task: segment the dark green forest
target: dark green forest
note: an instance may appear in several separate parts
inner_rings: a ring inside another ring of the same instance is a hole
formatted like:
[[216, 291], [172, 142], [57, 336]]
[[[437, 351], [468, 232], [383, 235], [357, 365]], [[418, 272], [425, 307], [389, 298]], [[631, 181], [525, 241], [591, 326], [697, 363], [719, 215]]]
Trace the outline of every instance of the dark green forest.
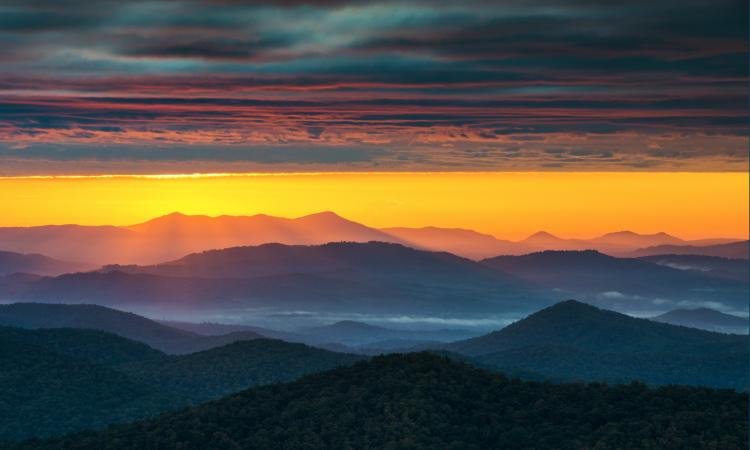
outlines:
[[184, 356], [168, 356], [143, 344], [100, 331], [76, 329], [54, 329], [28, 330], [0, 327], [0, 441], [7, 441], [56, 435], [140, 419], [239, 391], [258, 384], [293, 380], [303, 375], [353, 363], [362, 357], [321, 350], [303, 345], [264, 339], [240, 342]]
[[750, 365], [747, 355], [749, 342], [748, 336], [722, 334], [631, 317], [575, 301], [569, 300], [541, 310], [500, 330], [481, 336], [445, 345], [444, 349], [467, 356], [476, 364], [502, 372], [530, 372], [547, 379], [561, 381], [583, 380], [622, 383], [638, 380], [653, 385], [677, 384], [748, 390]]
[[748, 439], [748, 395], [726, 390], [686, 387], [664, 387], [652, 389], [641, 383], [610, 386], [598, 383], [553, 384], [512, 379], [429, 353], [383, 356], [323, 373], [310, 375], [294, 382], [255, 388], [215, 401], [138, 423], [46, 441], [32, 441], [19, 445], [15, 449], [89, 449], [104, 450], [127, 449], [337, 449], [358, 448], [409, 449], [626, 449], [746, 449]]

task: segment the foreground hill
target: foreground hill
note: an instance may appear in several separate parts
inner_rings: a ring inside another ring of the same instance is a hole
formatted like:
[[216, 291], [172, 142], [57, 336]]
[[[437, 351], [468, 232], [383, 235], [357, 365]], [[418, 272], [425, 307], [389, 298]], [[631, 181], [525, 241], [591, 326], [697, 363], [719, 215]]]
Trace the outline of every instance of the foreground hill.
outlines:
[[584, 251], [546, 251], [520, 256], [501, 256], [481, 261], [488, 266], [550, 288], [560, 289], [606, 306], [632, 310], [636, 309], [645, 310], [659, 308], [663, 311], [665, 305], [708, 302], [718, 302], [727, 307], [739, 310], [747, 310], [748, 284], [738, 281], [707, 276], [699, 272], [682, 270], [638, 259], [613, 257], [592, 250]]
[[4, 251], [0, 251], [0, 276], [17, 273], [21, 273], [54, 276], [70, 272], [74, 272], [93, 269], [90, 265], [67, 261], [63, 261], [45, 256], [40, 254], [26, 254]]
[[247, 449], [286, 448], [328, 449], [335, 448], [398, 448], [431, 449], [534, 448], [539, 449], [706, 448], [745, 449], [748, 437], [747, 395], [706, 389], [671, 387], [652, 390], [640, 384], [617, 386], [575, 384], [559, 385], [516, 381], [434, 355], [421, 353], [380, 357], [345, 368], [306, 377], [296, 382], [253, 389], [223, 399], [147, 421], [98, 432], [69, 436], [58, 440], [29, 442], [17, 448], [26, 449], [240, 448]]
[[493, 333], [443, 346], [447, 350], [473, 357], [478, 363], [502, 370], [521, 369], [547, 376], [553, 379], [579, 379], [624, 382], [637, 379], [654, 384], [682, 384], [731, 388], [747, 390], [749, 385], [747, 351], [749, 342], [747, 336], [726, 335], [634, 318], [571, 300], [554, 305]]
[[190, 353], [242, 340], [254, 339], [264, 337], [259, 334], [247, 330], [230, 332], [222, 335], [206, 336], [167, 326], [138, 315], [96, 305], [82, 304], [78, 305], [31, 303], [16, 303], [7, 305], [0, 305], [0, 326], [11, 326], [29, 328], [60, 328], [64, 327], [103, 330], [130, 339], [141, 342], [167, 353]]
[[73, 431], [142, 418], [186, 404], [155, 388], [141, 383], [113, 367], [118, 364], [160, 360], [163, 355], [147, 346], [99, 331], [68, 329], [42, 330], [25, 330], [0, 327], [0, 436], [0, 441], [28, 438], [35, 436], [51, 436]]
[[362, 357], [330, 352], [301, 345], [263, 339], [240, 342], [185, 356], [168, 356], [142, 344], [100, 331], [75, 329], [56, 329], [30, 330], [0, 327], [0, 442], [35, 437], [50, 436], [134, 420], [226, 395], [254, 385], [293, 380], [303, 375], [353, 363]]
[[46, 278], [13, 284], [12, 280], [0, 284], [0, 297], [49, 302], [92, 303], [123, 307], [144, 306], [169, 311], [199, 310], [216, 312], [245, 311], [249, 308], [260, 308], [310, 311], [402, 314], [407, 313], [460, 313], [532, 311], [549, 304], [558, 295], [516, 277], [451, 254], [422, 251], [395, 244], [370, 242], [366, 243], [334, 243], [317, 246], [295, 246], [268, 244], [255, 247], [239, 247], [193, 254], [175, 261], [151, 266], [130, 266], [109, 268], [105, 271]]
[[688, 327], [698, 328], [706, 330], [725, 333], [748, 334], [748, 319], [722, 313], [718, 311], [707, 308], [697, 308], [693, 309], [681, 309], [673, 310], [652, 318], [655, 321]]

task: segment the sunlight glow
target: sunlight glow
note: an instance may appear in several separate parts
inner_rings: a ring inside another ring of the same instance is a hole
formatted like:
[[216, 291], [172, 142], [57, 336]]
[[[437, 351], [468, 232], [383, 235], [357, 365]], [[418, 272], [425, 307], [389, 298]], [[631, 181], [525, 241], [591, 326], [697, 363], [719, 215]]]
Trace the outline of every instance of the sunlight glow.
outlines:
[[285, 217], [295, 217], [330, 209], [347, 218], [375, 227], [400, 226], [433, 226], [470, 228], [503, 238], [518, 239], [541, 229], [567, 237], [589, 237], [607, 232], [627, 229], [641, 233], [664, 231], [686, 238], [719, 237], [746, 237], [748, 233], [748, 173], [715, 173], [537, 172], [515, 173], [504, 172], [392, 173], [286, 173], [65, 176], [0, 178], [3, 211], [0, 226], [22, 226], [69, 223], [92, 225], [130, 225], [173, 212], [210, 215], [251, 215], [260, 213]]

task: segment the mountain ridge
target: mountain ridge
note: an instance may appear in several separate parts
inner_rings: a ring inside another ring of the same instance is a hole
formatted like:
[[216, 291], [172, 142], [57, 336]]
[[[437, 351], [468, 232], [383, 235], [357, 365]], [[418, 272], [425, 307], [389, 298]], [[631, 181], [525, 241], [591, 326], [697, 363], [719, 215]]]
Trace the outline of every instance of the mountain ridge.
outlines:
[[188, 254], [206, 250], [277, 242], [292, 245], [315, 245], [330, 242], [350, 241], [361, 242], [376, 241], [397, 243], [423, 249], [451, 252], [475, 260], [503, 254], [518, 254], [547, 249], [583, 249], [592, 248], [621, 257], [649, 245], [705, 243], [727, 241], [723, 239], [682, 240], [663, 232], [644, 234], [628, 231], [613, 232], [587, 239], [569, 239], [557, 237], [545, 232], [538, 232], [520, 241], [509, 240], [467, 229], [432, 226], [417, 228], [404, 227], [374, 228], [345, 218], [329, 210], [294, 218], [277, 217], [264, 214], [248, 215], [191, 215], [175, 212], [138, 223], [124, 226], [47, 225], [27, 227], [0, 227], [0, 249], [21, 253], [37, 253], [61, 260], [78, 260], [95, 265], [120, 264], [153, 264], [182, 257]]
[[[531, 448], [546, 449], [670, 447], [741, 449], [747, 441], [747, 394], [680, 387], [650, 389], [638, 383], [621, 386], [597, 384], [569, 384], [561, 385], [514, 380], [432, 354], [418, 353], [381, 356], [346, 367], [304, 377], [294, 382], [251, 389], [219, 400], [152, 419], [118, 427], [45, 441], [34, 441], [19, 445], [18, 449], [58, 449], [203, 448], [207, 445], [225, 448], [300, 448], [319, 449], [342, 448]], [[696, 420], [707, 427], [695, 427]]]
[[728, 335], [636, 318], [573, 300], [567, 300], [541, 310], [502, 329], [477, 337], [440, 346], [441, 349], [466, 355], [481, 363], [499, 369], [523, 369], [557, 378], [576, 379], [580, 377], [589, 380], [622, 382], [625, 376], [657, 384], [683, 384], [706, 385], [747, 390], [749, 386], [747, 352], [748, 336]]

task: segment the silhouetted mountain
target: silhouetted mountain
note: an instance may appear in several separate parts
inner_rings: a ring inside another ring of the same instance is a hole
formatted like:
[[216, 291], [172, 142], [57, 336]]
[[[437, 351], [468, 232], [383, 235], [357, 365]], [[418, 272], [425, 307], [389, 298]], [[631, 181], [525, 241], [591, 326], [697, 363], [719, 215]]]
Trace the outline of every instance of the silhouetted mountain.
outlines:
[[570, 300], [562, 302], [533, 314], [496, 332], [443, 346], [447, 350], [472, 356], [480, 363], [502, 369], [519, 368], [556, 378], [597, 380], [621, 382], [636, 379], [656, 384], [685, 384], [748, 389], [748, 362], [746, 355], [749, 341], [746, 336], [726, 335], [634, 318]]
[[728, 279], [747, 283], [750, 277], [750, 273], [748, 260], [744, 259], [733, 259], [713, 256], [691, 255], [655, 255], [638, 258], [649, 262], [681, 270], [691, 271], [718, 278]]
[[59, 260], [39, 254], [24, 254], [4, 251], [0, 251], [0, 276], [17, 273], [23, 273], [43, 275], [59, 275], [65, 273], [74, 272], [91, 269], [92, 267], [85, 264]]
[[403, 353], [414, 352], [439, 346], [443, 343], [437, 340], [403, 339], [388, 339], [384, 340], [371, 342], [355, 347], [354, 351], [358, 353], [369, 355], [376, 355], [394, 353]]
[[223, 345], [241, 340], [255, 339], [263, 336], [249, 331], [228, 333], [220, 336], [203, 336], [166, 326], [138, 315], [96, 305], [81, 305], [26, 303], [17, 303], [6, 305], [0, 305], [0, 325], [30, 328], [59, 328], [64, 327], [92, 329], [106, 331], [126, 338], [145, 343], [152, 347], [168, 353], [189, 353]]
[[612, 255], [620, 255], [641, 247], [649, 245], [685, 243], [685, 241], [665, 233], [649, 234], [640, 234], [629, 231], [620, 231], [589, 239], [564, 239], [543, 231], [534, 234], [520, 242], [536, 250], [595, 250]]
[[704, 239], [693, 241], [685, 241], [665, 233], [641, 234], [625, 231], [610, 233], [591, 239], [562, 239], [545, 232], [539, 232], [520, 242], [507, 241], [470, 230], [432, 227], [416, 228], [397, 227], [380, 230], [357, 223], [328, 211], [292, 219], [276, 217], [260, 214], [252, 216], [193, 216], [174, 213], [127, 227], [101, 226], [57, 225], [30, 227], [0, 227], [0, 248], [18, 253], [40, 253], [57, 259], [79, 261], [99, 266], [109, 264], [153, 264], [178, 258], [188, 254], [214, 249], [275, 243], [291, 245], [316, 245], [332, 242], [366, 242], [373, 241], [398, 243], [424, 249], [449, 252], [476, 259], [505, 254], [513, 255], [543, 250], [578, 250], [593, 249], [617, 256], [624, 256], [642, 247], [665, 245], [689, 245], [693, 246], [726, 243], [728, 239]]
[[345, 320], [328, 325], [311, 328], [299, 331], [308, 343], [342, 343], [349, 346], [356, 346], [369, 345], [381, 341], [403, 340], [414, 341], [448, 341], [466, 338], [473, 334], [464, 330], [441, 329], [437, 330], [401, 330], [388, 328], [350, 320]]
[[609, 255], [621, 257], [628, 256], [642, 256], [632, 253], [645, 247], [695, 246], [721, 244], [736, 241], [731, 239], [703, 239], [691, 241], [681, 239], [663, 232], [651, 234], [642, 234], [629, 231], [621, 231], [608, 233], [598, 237], [587, 239], [567, 239], [558, 237], [543, 231], [534, 234], [519, 242], [537, 251], [552, 250], [595, 250]]
[[279, 244], [268, 244], [255, 247], [240, 247], [194, 254], [172, 262], [152, 266], [130, 267], [105, 272], [65, 275], [54, 278], [43, 278], [21, 288], [10, 283], [0, 283], [0, 297], [25, 300], [116, 305], [146, 305], [150, 307], [221, 311], [259, 307], [277, 309], [301, 308], [307, 311], [387, 312], [391, 314], [420, 313], [531, 311], [552, 303], [556, 295], [532, 284], [470, 260], [449, 254], [421, 251], [395, 244], [372, 242], [368, 243], [335, 243], [318, 246], [290, 246]]
[[22, 449], [44, 449], [223, 448], [302, 448], [313, 449], [358, 448], [466, 449], [499, 448], [571, 449], [594, 448], [606, 450], [628, 448], [720, 448], [730, 450], [745, 448], [748, 435], [747, 394], [694, 388], [670, 387], [651, 390], [641, 384], [618, 386], [576, 384], [560, 385], [513, 380], [435, 355], [421, 353], [379, 357], [341, 369], [309, 376], [292, 383], [256, 388], [213, 402], [150, 420], [93, 433], [87, 433], [44, 442], [34, 441], [18, 447]]
[[196, 323], [175, 321], [159, 321], [159, 323], [175, 328], [206, 336], [218, 336], [241, 332], [252, 332], [266, 338], [283, 340], [289, 342], [304, 342], [302, 335], [292, 332], [250, 325], [217, 323], [207, 322]]
[[630, 310], [664, 309], [664, 304], [699, 304], [709, 302], [720, 302], [730, 307], [742, 310], [747, 308], [748, 287], [745, 283], [706, 276], [700, 273], [684, 271], [638, 259], [612, 257], [595, 251], [548, 251], [519, 256], [501, 256], [481, 261], [486, 265], [545, 286], [562, 290], [604, 305]]
[[95, 265], [105, 264], [113, 261], [131, 261], [130, 256], [140, 248], [138, 235], [127, 229], [111, 226], [53, 225], [32, 227], [0, 227], [0, 248], [10, 251], [22, 253], [38, 253], [62, 260], [79, 261]]
[[639, 257], [657, 255], [698, 255], [737, 259], [742, 259], [746, 260], [750, 258], [750, 244], [748, 240], [721, 244], [700, 246], [692, 245], [662, 245], [643, 248], [632, 251], [628, 256], [633, 257]]
[[0, 248], [27, 253], [44, 253], [58, 258], [81, 260], [100, 265], [115, 263], [128, 264], [149, 264], [181, 257], [187, 254], [211, 249], [270, 243], [300, 244], [307, 245], [344, 241], [365, 242], [371, 241], [400, 242], [397, 238], [380, 231], [343, 218], [331, 212], [323, 212], [294, 219], [279, 218], [265, 215], [245, 216], [192, 216], [174, 213], [139, 224], [127, 227], [92, 227], [72, 225], [19, 228], [0, 228]]
[[652, 320], [677, 325], [725, 333], [748, 334], [748, 319], [722, 313], [713, 309], [705, 308], [697, 308], [693, 309], [681, 309], [673, 310], [652, 318]]
[[314, 246], [267, 244], [251, 247], [237, 247], [192, 254], [174, 261], [151, 266], [125, 267], [121, 270], [133, 273], [144, 273], [169, 276], [212, 278], [250, 278], [286, 274], [300, 274], [357, 275], [369, 278], [400, 278], [453, 276], [481, 280], [503, 278], [472, 261], [447, 253], [422, 251], [399, 245], [380, 242], [357, 243], [352, 241]]
[[538, 231], [520, 242], [535, 249], [557, 249], [555, 250], [589, 248], [584, 240], [576, 239], [566, 239], [558, 237], [546, 231]]
[[30, 330], [0, 327], [0, 442], [39, 436], [49, 436], [143, 418], [234, 392], [258, 384], [291, 380], [314, 371], [326, 370], [357, 361], [361, 356], [334, 353], [301, 345], [263, 339], [244, 341], [185, 356], [168, 356], [145, 345], [100, 331], [76, 329], [46, 329]]
[[659, 245], [668, 245], [670, 244], [677, 245], [685, 243], [686, 241], [663, 232], [651, 234], [641, 234], [630, 231], [620, 231], [605, 234], [601, 236], [588, 240], [588, 241], [597, 245], [604, 245], [612, 247], [622, 247], [623, 249], [637, 247], [635, 248]]
[[95, 329], [110, 332], [126, 338], [146, 343], [155, 348], [169, 347], [173, 342], [178, 342], [197, 337], [196, 335], [162, 325], [138, 315], [95, 305], [78, 305], [27, 303], [16, 303], [7, 305], [0, 305], [0, 325], [30, 328], [59, 328], [63, 327]]
[[381, 229], [385, 232], [400, 239], [414, 247], [435, 251], [446, 251], [461, 256], [477, 260], [493, 256], [509, 254], [514, 255], [527, 253], [535, 249], [521, 243], [498, 239], [493, 236], [466, 229], [429, 227], [417, 228], [394, 227]]

